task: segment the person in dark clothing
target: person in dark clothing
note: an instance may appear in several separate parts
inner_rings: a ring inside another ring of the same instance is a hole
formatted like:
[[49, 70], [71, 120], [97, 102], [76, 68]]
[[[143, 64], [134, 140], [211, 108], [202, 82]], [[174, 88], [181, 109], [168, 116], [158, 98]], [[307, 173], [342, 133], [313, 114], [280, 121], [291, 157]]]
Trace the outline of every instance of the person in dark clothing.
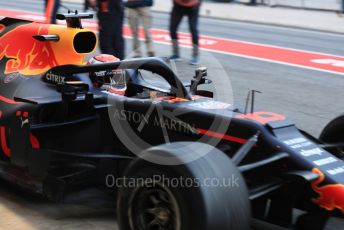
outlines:
[[249, 5], [254, 6], [258, 5], [257, 4], [256, 0], [250, 0], [251, 1], [247, 4]]
[[123, 35], [123, 29], [122, 29], [124, 17], [124, 8], [122, 0], [89, 0], [89, 6], [93, 7], [97, 7], [98, 11], [97, 13], [99, 29], [99, 39], [101, 52], [104, 54], [108, 54], [113, 55], [121, 60], [124, 59], [124, 53], [125, 45]]
[[46, 23], [52, 24], [56, 24], [56, 15], [60, 6], [60, 0], [45, 0], [45, 11]]
[[200, 0], [190, 0], [186, 1], [174, 0], [174, 3], [170, 18], [170, 34], [172, 41], [173, 50], [173, 54], [171, 57], [172, 60], [176, 60], [180, 59], [179, 47], [178, 40], [177, 30], [181, 21], [184, 16], [187, 16], [188, 18], [189, 29], [192, 36], [192, 42], [193, 46], [192, 57], [190, 64], [195, 65], [199, 64], [199, 41], [198, 24], [200, 4], [201, 4]]
[[84, 12], [85, 12], [91, 8], [92, 8], [90, 5], [88, 0], [84, 0]]

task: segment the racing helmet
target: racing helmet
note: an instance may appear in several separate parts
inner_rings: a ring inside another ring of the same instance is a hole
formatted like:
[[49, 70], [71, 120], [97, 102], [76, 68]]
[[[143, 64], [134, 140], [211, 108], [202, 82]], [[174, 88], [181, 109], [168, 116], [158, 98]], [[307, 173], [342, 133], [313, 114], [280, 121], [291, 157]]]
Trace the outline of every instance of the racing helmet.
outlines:
[[[125, 95], [126, 90], [127, 88], [126, 84], [125, 71], [121, 69], [116, 69], [112, 70], [108, 70], [92, 72], [89, 73], [92, 82], [94, 87], [102, 89], [107, 91], [108, 93], [121, 95]], [[88, 64], [98, 64], [114, 62], [120, 61], [121, 60], [112, 55], [106, 54], [101, 54], [91, 57], [87, 63]]]

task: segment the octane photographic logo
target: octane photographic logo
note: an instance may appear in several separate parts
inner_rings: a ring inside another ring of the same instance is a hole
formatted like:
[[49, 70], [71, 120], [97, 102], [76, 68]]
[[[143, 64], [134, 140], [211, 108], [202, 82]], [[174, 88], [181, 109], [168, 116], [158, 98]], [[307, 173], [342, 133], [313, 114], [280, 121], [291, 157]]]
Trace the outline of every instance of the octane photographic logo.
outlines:
[[[138, 98], [125, 97], [109, 94], [108, 98], [108, 102], [110, 106], [108, 110], [110, 121], [114, 131], [125, 147], [138, 156], [156, 164], [167, 165], [176, 165], [181, 164], [179, 157], [172, 157], [168, 154], [141, 154], [146, 150], [160, 144], [169, 144], [177, 140], [182, 141], [188, 140], [190, 141], [186, 148], [191, 151], [184, 151], [182, 158], [184, 162], [188, 163], [198, 159], [208, 153], [219, 143], [228, 130], [230, 121], [229, 116], [232, 112], [233, 98], [233, 93], [229, 76], [215, 56], [208, 52], [204, 51], [201, 56], [202, 61], [200, 66], [204, 66], [208, 68], [208, 78], [213, 82], [209, 85], [201, 85], [200, 89], [213, 91], [214, 99], [206, 99], [196, 95], [192, 95], [192, 100], [180, 97], [174, 97], [170, 95], [165, 95], [157, 90], [148, 90], [138, 94]], [[189, 65], [184, 62], [178, 62], [170, 61], [169, 65], [173, 71], [176, 78], [190, 82], [195, 75], [196, 68]], [[141, 69], [146, 63], [140, 65], [130, 66], [130, 69], [137, 70], [141, 72], [144, 79], [148, 78], [145, 82], [157, 88], [163, 86], [170, 85], [165, 81], [161, 81], [162, 77]], [[169, 90], [180, 93], [182, 85], [176, 83], [176, 86], [171, 86]], [[194, 144], [194, 142], [201, 142], [210, 145], [205, 148], [199, 149], [199, 145]], [[212, 115], [207, 116], [203, 111], [209, 111]], [[119, 68], [128, 69], [128, 66], [121, 66]], [[180, 82], [174, 79], [170, 82]], [[226, 115], [226, 119], [222, 118]]]

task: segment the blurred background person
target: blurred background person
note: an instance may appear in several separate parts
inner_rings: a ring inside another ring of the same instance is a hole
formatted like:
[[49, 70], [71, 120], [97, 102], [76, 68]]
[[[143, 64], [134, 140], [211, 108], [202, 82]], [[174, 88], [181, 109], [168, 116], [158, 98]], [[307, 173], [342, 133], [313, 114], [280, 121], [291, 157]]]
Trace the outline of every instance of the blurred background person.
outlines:
[[191, 59], [190, 64], [195, 65], [199, 65], [199, 36], [198, 29], [199, 11], [201, 3], [201, 0], [174, 0], [173, 5], [172, 11], [170, 17], [170, 34], [172, 41], [172, 48], [173, 53], [170, 59], [173, 60], [180, 60], [180, 56], [178, 38], [177, 31], [180, 23], [183, 17], [187, 15], [188, 19], [189, 29], [192, 36], [192, 55]]
[[56, 15], [60, 6], [60, 0], [45, 0], [45, 13], [46, 23], [52, 24], [56, 24]]
[[122, 0], [88, 0], [88, 6], [97, 9], [97, 13], [99, 29], [99, 35], [100, 49], [103, 54], [108, 54], [116, 56], [120, 59], [124, 59], [124, 53], [125, 45], [123, 35], [123, 30], [124, 8]]
[[141, 20], [144, 31], [145, 40], [147, 51], [147, 56], [151, 57], [155, 56], [153, 45], [152, 36], [150, 31], [151, 27], [151, 7], [153, 4], [153, 0], [125, 0], [125, 5], [128, 9], [128, 20], [133, 37], [133, 41], [134, 57], [141, 57], [142, 55], [140, 47], [139, 34], [139, 23]]
[[85, 12], [91, 9], [92, 8], [89, 4], [89, 0], [84, 0], [84, 10]]
[[251, 6], [256, 6], [257, 4], [256, 0], [249, 0], [251, 1], [247, 4]]

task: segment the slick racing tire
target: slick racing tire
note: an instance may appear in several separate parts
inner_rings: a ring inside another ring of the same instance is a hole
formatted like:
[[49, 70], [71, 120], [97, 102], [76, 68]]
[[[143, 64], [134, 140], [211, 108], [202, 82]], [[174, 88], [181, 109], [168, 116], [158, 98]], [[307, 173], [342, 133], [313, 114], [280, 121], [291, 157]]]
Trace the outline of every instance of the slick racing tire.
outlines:
[[[337, 143], [344, 143], [344, 114], [342, 114], [327, 124], [323, 130], [319, 138], [320, 141], [324, 143], [330, 144]], [[333, 150], [331, 150], [336, 156], [342, 159], [344, 159], [344, 149], [342, 148], [338, 148]]]
[[[166, 144], [151, 148], [143, 152], [144, 159], [159, 154], [177, 159], [181, 164], [170, 166], [151, 163], [140, 158], [135, 159], [128, 167], [125, 173], [126, 185], [120, 186], [117, 201], [117, 211], [119, 227], [122, 230], [147, 230], [152, 229], [167, 230], [189, 230], [193, 229], [202, 230], [244, 230], [250, 228], [250, 206], [247, 187], [241, 174], [231, 160], [223, 152], [208, 145], [199, 143], [192, 143], [192, 150], [189, 142], [178, 142], [170, 144]], [[185, 155], [191, 151], [197, 154], [203, 151], [209, 151], [205, 156], [189, 163], [185, 163]]]

